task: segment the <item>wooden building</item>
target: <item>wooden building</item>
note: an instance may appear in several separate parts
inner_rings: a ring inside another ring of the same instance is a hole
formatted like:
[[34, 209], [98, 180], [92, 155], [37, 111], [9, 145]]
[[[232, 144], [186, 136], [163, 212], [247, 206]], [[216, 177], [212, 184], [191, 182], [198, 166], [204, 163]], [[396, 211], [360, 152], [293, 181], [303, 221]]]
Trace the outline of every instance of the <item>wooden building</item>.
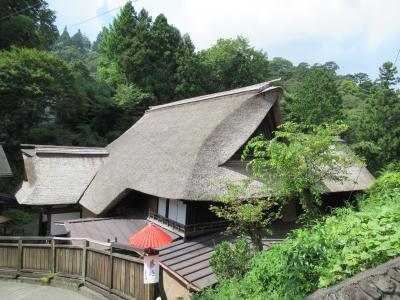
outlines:
[[[161, 252], [165, 275], [163, 281], [165, 291], [169, 285], [180, 285], [175, 289], [184, 291], [186, 299], [190, 290], [198, 290], [215, 283], [216, 279], [208, 263], [215, 246], [219, 241], [233, 238], [219, 235], [226, 226], [226, 221], [217, 219], [208, 209], [219, 194], [224, 193], [226, 181], [239, 181], [249, 176], [240, 157], [243, 147], [251, 137], [261, 134], [270, 139], [273, 132], [281, 122], [279, 102], [283, 90], [267, 82], [230, 91], [188, 99], [149, 108], [141, 119], [117, 139], [105, 148], [90, 148], [34, 146], [23, 150], [27, 178], [16, 196], [19, 203], [39, 207], [46, 213], [48, 222], [55, 218], [59, 221], [66, 218], [68, 212], [75, 212], [74, 217], [92, 218], [149, 219], [176, 235], [174, 244]], [[335, 199], [348, 197], [349, 193], [362, 190], [372, 183], [374, 177], [363, 167], [353, 166], [348, 173], [348, 180], [341, 183], [325, 182], [326, 194]], [[94, 236], [105, 230], [111, 240], [116, 237], [120, 243], [126, 234], [119, 233], [121, 229], [112, 231], [104, 222], [90, 223], [98, 229], [87, 233], [87, 238], [105, 239], [104, 235]], [[68, 223], [69, 234], [73, 236], [82, 235], [83, 220]], [[289, 207], [285, 213], [285, 219], [292, 220], [296, 217], [296, 207]], [[252, 182], [252, 190], [257, 193], [260, 182]], [[173, 293], [169, 297], [181, 296]]]

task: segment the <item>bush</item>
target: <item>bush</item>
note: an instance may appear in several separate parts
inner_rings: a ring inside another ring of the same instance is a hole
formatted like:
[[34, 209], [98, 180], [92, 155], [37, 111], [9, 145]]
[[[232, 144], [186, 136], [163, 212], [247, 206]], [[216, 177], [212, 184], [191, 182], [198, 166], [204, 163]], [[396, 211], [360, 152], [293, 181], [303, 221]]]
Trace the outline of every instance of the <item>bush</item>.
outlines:
[[248, 243], [245, 239], [241, 238], [232, 243], [225, 241], [218, 245], [215, 249], [215, 253], [210, 260], [210, 264], [212, 267], [214, 272], [219, 280], [229, 279], [235, 277], [241, 277], [249, 270], [250, 261], [253, 256], [253, 250], [252, 252]]
[[400, 255], [400, 190], [400, 173], [390, 172], [381, 176], [371, 188], [367, 190], [366, 194], [358, 199], [359, 212], [349, 207], [338, 209], [331, 215], [311, 227], [294, 231], [291, 237], [281, 243], [273, 245], [268, 251], [260, 253], [252, 260], [250, 269], [241, 280], [226, 280], [217, 286], [215, 290], [209, 289], [198, 295], [196, 299], [299, 299], [319, 288], [330, 286], [367, 269], [374, 267]]

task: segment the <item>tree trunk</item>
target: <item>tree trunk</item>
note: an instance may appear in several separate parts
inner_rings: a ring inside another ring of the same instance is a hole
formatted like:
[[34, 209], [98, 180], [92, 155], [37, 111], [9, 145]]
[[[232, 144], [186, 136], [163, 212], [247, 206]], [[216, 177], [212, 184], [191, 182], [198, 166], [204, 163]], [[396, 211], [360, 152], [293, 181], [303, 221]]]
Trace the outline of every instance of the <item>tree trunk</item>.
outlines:
[[262, 238], [261, 229], [259, 228], [255, 228], [251, 230], [250, 236], [255, 252], [258, 252], [263, 250]]
[[313, 195], [309, 189], [308, 189], [303, 192], [303, 194], [300, 199], [303, 208], [306, 222], [310, 225], [313, 223], [319, 214], [319, 210], [315, 203], [313, 199]]

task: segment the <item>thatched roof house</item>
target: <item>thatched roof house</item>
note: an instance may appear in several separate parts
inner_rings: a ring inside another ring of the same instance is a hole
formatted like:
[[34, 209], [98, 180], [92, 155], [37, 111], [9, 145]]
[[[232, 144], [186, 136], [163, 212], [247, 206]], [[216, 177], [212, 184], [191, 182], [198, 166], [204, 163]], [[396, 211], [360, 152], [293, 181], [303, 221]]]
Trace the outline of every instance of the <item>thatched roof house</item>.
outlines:
[[[94, 215], [104, 215], [125, 197], [131, 190], [157, 198], [201, 202], [214, 200], [216, 195], [224, 191], [224, 182], [243, 179], [248, 177], [243, 164], [238, 158], [244, 144], [254, 135], [262, 132], [268, 139], [281, 121], [279, 102], [282, 92], [281, 87], [273, 87], [269, 81], [251, 86], [220, 93], [202, 96], [153, 107], [146, 111], [143, 117], [121, 136], [105, 148], [38, 146], [23, 150], [27, 178], [16, 196], [19, 203], [32, 205], [65, 204], [78, 203]], [[348, 174], [349, 180], [342, 183], [326, 182], [327, 192], [332, 193], [364, 189], [372, 182], [373, 178], [366, 168], [351, 167]]]
[[0, 177], [7, 177], [12, 176], [12, 172], [6, 156], [1, 143], [0, 144]]

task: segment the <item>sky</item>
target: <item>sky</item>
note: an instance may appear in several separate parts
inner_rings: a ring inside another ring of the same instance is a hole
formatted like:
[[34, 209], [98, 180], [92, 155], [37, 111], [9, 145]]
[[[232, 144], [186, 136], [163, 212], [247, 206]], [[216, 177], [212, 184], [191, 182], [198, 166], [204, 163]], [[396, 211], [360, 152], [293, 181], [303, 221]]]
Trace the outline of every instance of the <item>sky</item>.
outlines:
[[[373, 79], [377, 77], [379, 67], [386, 61], [394, 61], [400, 48], [400, 23], [399, 18], [400, 0], [249, 0], [245, 1], [232, 0], [133, 0], [136, 11], [145, 8], [154, 19], [158, 14], [163, 13], [171, 24], [175, 26], [183, 33], [189, 34], [198, 51], [214, 45], [218, 38], [234, 38], [239, 35], [247, 37], [252, 45], [257, 49], [265, 51], [270, 59], [274, 57], [283, 57], [295, 63], [306, 62], [310, 64], [334, 61], [340, 66], [339, 73], [344, 74], [362, 72], [369, 74]], [[102, 27], [110, 24], [126, 0], [47, 0], [49, 7], [57, 12], [57, 26], [61, 32], [66, 25], [71, 35], [79, 29], [93, 41]], [[399, 66], [400, 56], [397, 65]]]

